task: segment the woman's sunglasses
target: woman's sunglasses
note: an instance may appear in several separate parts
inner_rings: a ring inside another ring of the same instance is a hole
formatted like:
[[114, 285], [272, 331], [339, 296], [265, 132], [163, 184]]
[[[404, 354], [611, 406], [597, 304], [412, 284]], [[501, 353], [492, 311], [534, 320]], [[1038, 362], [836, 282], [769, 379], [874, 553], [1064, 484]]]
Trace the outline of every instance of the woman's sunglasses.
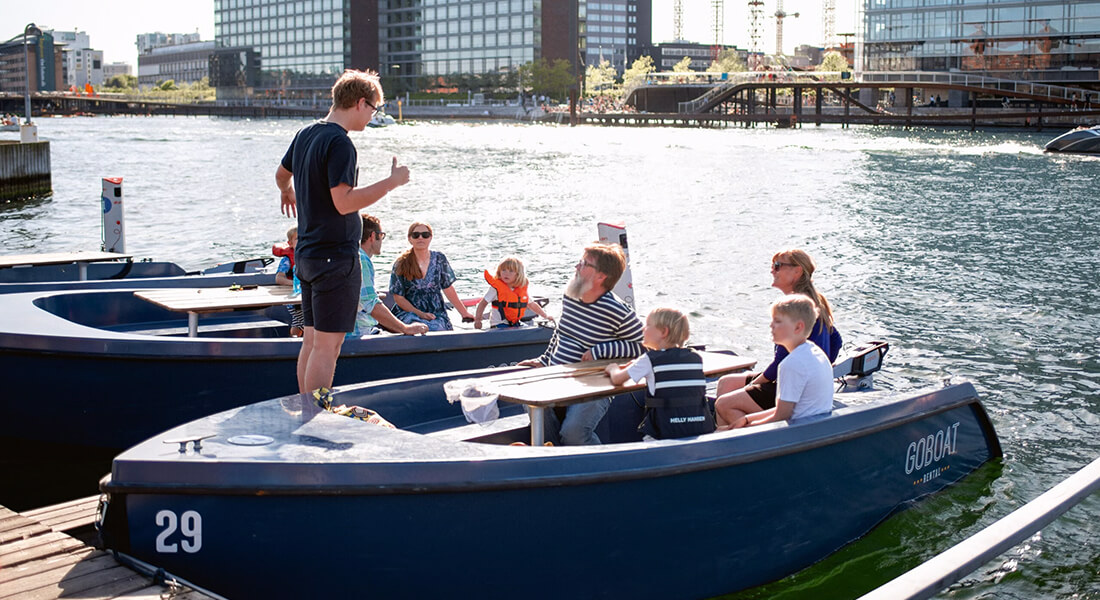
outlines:
[[432, 233], [429, 231], [415, 231], [409, 234], [410, 239], [416, 239], [421, 238], [428, 239], [432, 237]]

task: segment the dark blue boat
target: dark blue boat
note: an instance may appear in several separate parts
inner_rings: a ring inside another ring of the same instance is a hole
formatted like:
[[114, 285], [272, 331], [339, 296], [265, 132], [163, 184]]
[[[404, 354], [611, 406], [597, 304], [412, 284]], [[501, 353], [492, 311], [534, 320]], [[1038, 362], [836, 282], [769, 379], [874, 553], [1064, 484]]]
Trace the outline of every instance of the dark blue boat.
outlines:
[[227, 597], [532, 598], [707, 598], [779, 579], [822, 559], [921, 497], [951, 485], [1002, 453], [995, 433], [973, 387], [967, 383], [908, 397], [873, 391], [828, 416], [676, 440], [641, 442], [632, 427], [616, 427], [616, 421], [637, 425], [637, 402], [631, 396], [616, 396], [600, 437], [613, 443], [597, 447], [515, 447], [508, 443], [527, 439], [527, 416], [512, 406], [493, 425], [467, 425], [440, 389], [445, 380], [484, 372], [412, 378], [354, 386], [336, 395], [334, 402], [371, 407], [402, 429], [389, 429], [322, 411], [311, 399], [289, 396], [225, 412], [164, 432], [119, 455], [102, 487], [108, 501], [101, 529], [107, 547]]
[[175, 263], [167, 262], [141, 261], [94, 262], [85, 265], [87, 279], [80, 280], [81, 267], [77, 263], [44, 265], [10, 268], [0, 268], [0, 294], [39, 291], [60, 290], [97, 289], [192, 287], [224, 287], [236, 284], [275, 285], [274, 273], [265, 273], [261, 270], [273, 260], [265, 257], [225, 263], [199, 271], [189, 272]]
[[[0, 362], [9, 376], [0, 399], [0, 440], [18, 448], [21, 454], [63, 444], [69, 456], [84, 449], [105, 449], [116, 453], [158, 432], [199, 417], [296, 391], [296, 366], [301, 340], [288, 337], [288, 319], [284, 308], [227, 312], [204, 317], [197, 338], [186, 338], [187, 315], [170, 311], [135, 297], [134, 290], [62, 291], [0, 295]], [[384, 335], [345, 342], [335, 375], [336, 385], [461, 369], [506, 365], [541, 354], [553, 331], [535, 326], [503, 330], [434, 332], [423, 336]]]

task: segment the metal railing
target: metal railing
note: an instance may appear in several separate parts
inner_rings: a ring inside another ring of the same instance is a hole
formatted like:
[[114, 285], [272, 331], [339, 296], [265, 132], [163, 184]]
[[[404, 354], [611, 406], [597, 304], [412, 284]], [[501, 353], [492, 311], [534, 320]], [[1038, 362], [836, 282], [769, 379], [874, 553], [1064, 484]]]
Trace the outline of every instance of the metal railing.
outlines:
[[943, 72], [909, 71], [911, 72], [863, 72], [858, 75], [857, 80], [864, 83], [904, 83], [947, 84], [981, 88], [986, 90], [1039, 96], [1071, 102], [1075, 97], [1083, 99], [1087, 91], [1080, 88], [1062, 86], [1018, 80], [1003, 79], [974, 74]]
[[[981, 89], [997, 93], [1026, 95], [1064, 102], [1085, 101], [1093, 98], [1100, 103], [1100, 94], [1080, 88], [1019, 80], [1004, 79], [975, 74], [944, 72], [906, 71], [902, 72], [858, 72], [849, 82], [855, 84], [885, 84], [896, 83], [899, 87], [919, 84], [930, 85], [955, 85]], [[707, 91], [693, 100], [678, 103], [678, 113], [694, 113], [723, 93], [737, 85], [756, 83], [813, 83], [842, 81], [840, 72], [768, 71], [764, 72], [710, 73], [651, 73], [646, 78], [646, 85], [691, 85], [708, 86]]]
[[[677, 103], [679, 113], [694, 113], [720, 95], [730, 89], [739, 85], [758, 83], [818, 83], [826, 81], [841, 81], [841, 72], [822, 72], [780, 71], [758, 72], [718, 73], [654, 73], [649, 76], [653, 81], [652, 85], [673, 84], [684, 84], [676, 79], [684, 79], [688, 84], [711, 85], [710, 89], [699, 97], [687, 102]], [[694, 75], [694, 78], [670, 77], [676, 75]], [[707, 76], [711, 78], [708, 83]], [[718, 79], [716, 85], [714, 79]]]
[[994, 558], [1025, 540], [1090, 495], [1100, 490], [1100, 457], [1076, 473], [1032, 501], [950, 549], [865, 595], [859, 600], [919, 600], [931, 597]]

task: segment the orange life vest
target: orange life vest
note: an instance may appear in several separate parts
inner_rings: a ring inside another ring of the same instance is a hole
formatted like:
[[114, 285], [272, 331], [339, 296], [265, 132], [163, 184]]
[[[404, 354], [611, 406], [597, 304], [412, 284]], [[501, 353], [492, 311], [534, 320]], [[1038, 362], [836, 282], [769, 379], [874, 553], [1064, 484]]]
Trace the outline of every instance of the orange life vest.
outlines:
[[528, 304], [527, 286], [523, 286], [513, 289], [502, 281], [492, 276], [486, 269], [484, 273], [485, 280], [497, 291], [497, 300], [492, 302], [492, 307], [499, 312], [504, 321], [512, 325], [519, 325]]

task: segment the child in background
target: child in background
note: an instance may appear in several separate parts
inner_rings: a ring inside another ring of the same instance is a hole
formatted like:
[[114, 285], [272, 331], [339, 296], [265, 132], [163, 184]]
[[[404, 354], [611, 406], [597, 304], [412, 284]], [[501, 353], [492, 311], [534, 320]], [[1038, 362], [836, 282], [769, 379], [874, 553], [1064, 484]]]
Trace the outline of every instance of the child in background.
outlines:
[[833, 405], [833, 369], [828, 357], [816, 344], [807, 341], [817, 319], [817, 307], [809, 297], [801, 294], [790, 294], [776, 301], [771, 308], [771, 329], [774, 342], [788, 350], [789, 354], [779, 365], [777, 378], [776, 407], [755, 413], [757, 406], [734, 406], [741, 416], [736, 415], [727, 428], [736, 428], [830, 413]]
[[492, 306], [490, 313], [490, 327], [513, 327], [519, 325], [526, 309], [530, 310], [544, 319], [554, 321], [537, 303], [528, 301], [527, 288], [528, 284], [523, 263], [518, 258], [508, 257], [498, 265], [495, 278], [484, 270], [484, 277], [491, 287], [476, 307], [474, 326], [478, 329], [482, 329], [482, 320], [486, 307]]
[[701, 435], [715, 431], [715, 422], [706, 400], [706, 379], [703, 371], [701, 355], [684, 346], [689, 335], [689, 324], [685, 315], [672, 308], [659, 308], [649, 313], [643, 333], [643, 343], [649, 350], [646, 354], [622, 366], [611, 364], [605, 370], [615, 385], [621, 385], [628, 380], [640, 381], [644, 378], [647, 384], [646, 415], [638, 429], [646, 439], [670, 439]]
[[[287, 243], [273, 246], [273, 255], [281, 257], [275, 276], [276, 284], [281, 285], [292, 285], [295, 293], [300, 293], [300, 285], [294, 270], [294, 251], [297, 241], [297, 227], [292, 227], [287, 232]], [[297, 305], [285, 305], [291, 317], [290, 337], [302, 337], [304, 321], [301, 308]]]

